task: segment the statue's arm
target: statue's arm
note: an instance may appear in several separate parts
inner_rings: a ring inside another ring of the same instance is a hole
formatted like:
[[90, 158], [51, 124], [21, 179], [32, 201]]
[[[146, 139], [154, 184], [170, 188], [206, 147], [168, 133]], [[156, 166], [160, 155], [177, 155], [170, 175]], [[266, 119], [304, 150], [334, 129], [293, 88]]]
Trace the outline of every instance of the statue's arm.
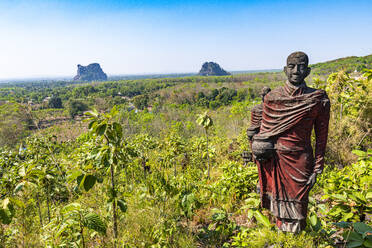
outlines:
[[314, 173], [320, 174], [322, 172], [324, 165], [324, 158], [327, 141], [328, 134], [328, 130], [330, 115], [330, 102], [327, 95], [325, 95], [325, 97], [322, 102], [314, 125], [316, 142], [315, 147], [315, 160]]
[[247, 134], [249, 141], [252, 141], [254, 135], [256, 135], [260, 130], [260, 126], [259, 128], [260, 123], [257, 122], [257, 117], [255, 111], [256, 111], [253, 107], [251, 111], [250, 127], [248, 127], [247, 132]]

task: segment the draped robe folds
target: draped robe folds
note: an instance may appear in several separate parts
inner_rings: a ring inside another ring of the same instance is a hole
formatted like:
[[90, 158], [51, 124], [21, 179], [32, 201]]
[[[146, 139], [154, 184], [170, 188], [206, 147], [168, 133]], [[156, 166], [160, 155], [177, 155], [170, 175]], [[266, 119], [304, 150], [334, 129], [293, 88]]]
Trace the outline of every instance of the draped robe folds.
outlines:
[[262, 102], [261, 104], [256, 105], [252, 108], [251, 113], [251, 117], [250, 126], [247, 130], [247, 136], [251, 138], [252, 137], [259, 132], [262, 118], [263, 106]]
[[[307, 87], [305, 83], [295, 86], [287, 82], [284, 86], [276, 89], [267, 94], [264, 100], [261, 126], [258, 134], [254, 136], [253, 140], [271, 140], [275, 142], [275, 151], [273, 156], [269, 160], [263, 161], [257, 161], [259, 177], [261, 200], [262, 207], [269, 209], [277, 219], [277, 224], [280, 229], [284, 231], [297, 232], [303, 229], [306, 224], [306, 220], [309, 190], [311, 190], [311, 185], [307, 185], [308, 180], [314, 172], [319, 173], [322, 171], [324, 163], [324, 156], [328, 132], [328, 127], [330, 107], [330, 102], [324, 90], [318, 90]], [[316, 140], [315, 149], [315, 159], [311, 143], [311, 133], [314, 126]]]

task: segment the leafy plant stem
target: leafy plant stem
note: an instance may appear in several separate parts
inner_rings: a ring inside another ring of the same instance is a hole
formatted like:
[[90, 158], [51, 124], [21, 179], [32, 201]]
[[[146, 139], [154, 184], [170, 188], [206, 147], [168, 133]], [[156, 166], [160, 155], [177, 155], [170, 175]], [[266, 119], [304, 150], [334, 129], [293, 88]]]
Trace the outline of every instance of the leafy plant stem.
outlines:
[[85, 248], [85, 243], [83, 231], [84, 231], [84, 226], [82, 225], [80, 225], [80, 229], [81, 227], [80, 232], [82, 240], [82, 247]]
[[210, 163], [209, 150], [208, 148], [209, 144], [208, 146], [209, 140], [207, 128], [206, 130], [205, 128], [206, 138], [207, 153], [208, 165], [208, 180], [210, 177]]
[[113, 165], [110, 166], [111, 178], [111, 184], [114, 197], [113, 202], [112, 200], [113, 218], [113, 223], [114, 241], [114, 248], [118, 247], [117, 246], [116, 244], [117, 240], [117, 223], [116, 206], [115, 195], [116, 193], [115, 188], [114, 171]]
[[36, 196], [36, 202], [38, 210], [39, 219], [41, 227], [42, 225], [43, 227], [42, 217], [40, 203], [39, 194], [37, 191]]
[[[117, 246], [117, 237], [118, 239], [117, 230], [117, 221], [116, 202], [116, 191], [115, 184], [114, 169], [114, 165], [112, 164], [110, 165], [111, 183], [113, 198], [112, 202], [113, 220], [113, 224], [114, 242], [114, 248], [118, 247]], [[104, 136], [108, 145], [110, 145], [110, 141], [106, 134], [104, 134]]]
[[48, 224], [51, 220], [50, 213], [50, 206], [49, 191], [49, 184], [47, 184], [46, 187], [46, 194], [47, 206], [48, 222]]

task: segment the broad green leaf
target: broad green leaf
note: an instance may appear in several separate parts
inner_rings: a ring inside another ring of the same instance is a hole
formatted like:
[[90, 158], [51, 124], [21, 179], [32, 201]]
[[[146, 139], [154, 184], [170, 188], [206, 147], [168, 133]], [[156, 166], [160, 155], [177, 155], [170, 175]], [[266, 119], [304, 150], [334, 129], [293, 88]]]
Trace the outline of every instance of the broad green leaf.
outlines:
[[361, 247], [361, 245], [362, 245], [364, 241], [362, 240], [357, 240], [359, 241], [354, 241], [348, 242], [346, 247], [349, 248]]
[[89, 191], [95, 184], [97, 179], [95, 176], [91, 175], [86, 175], [84, 181], [84, 187], [85, 191]]
[[39, 169], [32, 169], [34, 170], [29, 171], [27, 176], [26, 178], [38, 177], [41, 178], [45, 176], [45, 172]]
[[362, 235], [357, 233], [358, 232], [352, 231], [351, 230], [349, 234], [349, 232], [345, 232], [343, 235], [345, 240], [349, 242], [350, 241], [363, 241]]
[[78, 187], [82, 187], [84, 183], [85, 178], [85, 174], [82, 174], [76, 178]]
[[318, 204], [318, 206], [317, 204], [318, 210], [319, 208], [322, 213], [326, 213], [327, 209], [325, 204]]
[[9, 198], [9, 199], [12, 204], [9, 205], [8, 203], [8, 207], [11, 211], [15, 210], [13, 208], [13, 205], [15, 205], [21, 208], [24, 208], [25, 207], [25, 203], [20, 199], [18, 198], [20, 197], [13, 197]]
[[93, 117], [97, 117], [98, 115], [98, 111], [95, 109], [91, 110], [93, 111], [88, 111], [84, 112], [85, 115]]
[[88, 126], [88, 129], [91, 130], [94, 128], [97, 123], [96, 121], [91, 121]]
[[254, 215], [257, 221], [267, 227], [271, 227], [271, 224], [268, 218], [269, 217], [264, 216], [260, 211], [256, 210], [254, 213]]
[[372, 199], [372, 192], [370, 191], [371, 192], [367, 192], [366, 197], [366, 199]]
[[342, 208], [339, 206], [337, 205], [333, 207], [328, 214], [332, 216], [337, 216], [342, 212]]
[[96, 231], [102, 234], [106, 234], [106, 229], [107, 229], [106, 225], [96, 213], [89, 213], [84, 217], [85, 221], [84, 221], [85, 226], [92, 230]]
[[101, 124], [97, 126], [96, 130], [96, 134], [101, 136], [105, 133], [107, 125], [108, 124]]
[[113, 127], [120, 139], [122, 136], [122, 127], [119, 123], [115, 122], [113, 123]]
[[347, 201], [347, 199], [346, 195], [336, 194], [334, 194], [331, 196], [335, 198], [343, 201]]
[[343, 222], [344, 221], [346, 221], [354, 216], [354, 213], [352, 212], [350, 212], [346, 214], [342, 217]]
[[367, 153], [363, 151], [359, 150], [354, 150], [351, 152], [360, 157], [365, 157]]
[[250, 220], [254, 215], [254, 210], [250, 209], [247, 211], [247, 218]]
[[127, 206], [126, 202], [122, 199], [119, 199], [117, 202], [117, 204], [121, 211], [124, 213], [127, 211]]
[[354, 223], [354, 230], [360, 234], [364, 234], [366, 232], [371, 232], [372, 234], [372, 227], [371, 227], [366, 224], [361, 222], [356, 222], [358, 223]]
[[368, 248], [372, 248], [372, 241], [370, 240], [365, 240], [363, 243], [364, 246]]
[[0, 208], [0, 223], [5, 224], [6, 224], [6, 225], [11, 223], [12, 218], [11, 214], [9, 210]]
[[319, 218], [318, 219], [317, 215], [313, 214], [309, 219], [310, 219], [310, 223], [312, 227], [316, 232], [320, 230], [321, 226], [321, 224]]
[[82, 172], [81, 170], [73, 170], [69, 172], [68, 175], [68, 182], [72, 182], [73, 180], [77, 179], [77, 177], [81, 176]]
[[338, 223], [334, 223], [334, 225], [340, 228], [348, 228], [353, 224], [349, 222], [340, 222]]
[[68, 229], [69, 225], [65, 223], [63, 223], [59, 228], [56, 234], [56, 237], [59, 237], [62, 233]]
[[116, 105], [111, 109], [110, 113], [111, 117], [112, 117], [116, 116], [119, 112], [119, 111]]
[[20, 183], [15, 187], [14, 192], [15, 194], [19, 192], [21, 189], [22, 191], [23, 186], [24, 188], [25, 182], [22, 182]]
[[71, 203], [62, 208], [61, 213], [63, 214], [68, 213], [74, 211], [80, 211], [81, 209], [81, 205], [78, 203]]

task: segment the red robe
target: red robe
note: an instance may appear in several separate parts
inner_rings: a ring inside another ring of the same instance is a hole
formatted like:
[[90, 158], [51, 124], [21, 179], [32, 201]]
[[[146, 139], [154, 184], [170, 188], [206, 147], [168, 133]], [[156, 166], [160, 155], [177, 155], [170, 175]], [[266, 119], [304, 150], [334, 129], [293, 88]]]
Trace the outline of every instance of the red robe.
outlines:
[[[299, 86], [294, 86], [288, 82], [284, 86], [271, 91], [265, 98], [262, 117], [262, 121], [258, 138], [263, 139], [270, 139], [275, 141], [275, 151], [272, 158], [263, 162], [257, 162], [259, 170], [259, 177], [261, 192], [261, 203], [263, 207], [270, 209], [273, 215], [277, 217], [279, 228], [285, 231], [297, 232], [304, 228], [306, 220], [309, 190], [311, 186], [306, 184], [310, 176], [315, 172], [321, 173], [324, 163], [324, 156], [328, 132], [328, 128], [330, 105], [328, 97], [324, 90], [318, 90], [307, 87], [305, 83]], [[316, 139], [315, 150], [315, 159], [311, 143], [311, 134], [314, 126]]]

